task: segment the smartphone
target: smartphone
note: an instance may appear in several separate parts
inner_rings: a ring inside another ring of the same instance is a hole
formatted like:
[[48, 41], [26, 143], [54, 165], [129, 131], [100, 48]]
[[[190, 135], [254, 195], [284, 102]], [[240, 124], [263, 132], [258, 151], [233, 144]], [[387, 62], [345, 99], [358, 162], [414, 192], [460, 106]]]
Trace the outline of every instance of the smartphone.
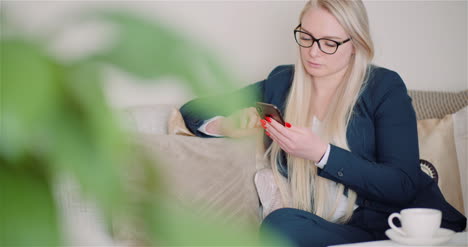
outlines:
[[262, 119], [266, 119], [264, 118], [268, 117], [272, 118], [284, 126], [285, 124], [284, 118], [283, 117], [280, 111], [275, 105], [261, 102], [257, 102], [256, 105], [256, 109], [259, 115]]

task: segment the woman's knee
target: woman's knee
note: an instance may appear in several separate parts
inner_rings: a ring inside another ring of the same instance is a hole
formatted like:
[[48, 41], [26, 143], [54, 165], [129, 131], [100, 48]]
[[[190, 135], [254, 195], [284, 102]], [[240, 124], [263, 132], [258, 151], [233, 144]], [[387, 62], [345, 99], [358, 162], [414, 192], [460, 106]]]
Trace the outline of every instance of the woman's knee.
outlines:
[[310, 224], [317, 223], [315, 224], [326, 223], [327, 221], [320, 217], [312, 213], [306, 211], [293, 208], [280, 208], [270, 213], [264, 220], [262, 224], [279, 224], [290, 223], [296, 221], [302, 221], [306, 220]]
[[[290, 208], [283, 208], [274, 211], [263, 220], [261, 227], [262, 240], [264, 240], [273, 235], [280, 235], [286, 240], [294, 246], [327, 246], [333, 244], [347, 243], [371, 239], [371, 236], [370, 236], [350, 227], [329, 222], [314, 214], [302, 210]], [[269, 245], [272, 242], [268, 241]]]
[[294, 240], [303, 238], [304, 231], [313, 232], [315, 227], [319, 228], [323, 219], [311, 213], [302, 210], [291, 208], [281, 208], [270, 213], [263, 221], [260, 228], [262, 236], [265, 238], [269, 235], [276, 235], [278, 234], [285, 237], [289, 240], [296, 241]]

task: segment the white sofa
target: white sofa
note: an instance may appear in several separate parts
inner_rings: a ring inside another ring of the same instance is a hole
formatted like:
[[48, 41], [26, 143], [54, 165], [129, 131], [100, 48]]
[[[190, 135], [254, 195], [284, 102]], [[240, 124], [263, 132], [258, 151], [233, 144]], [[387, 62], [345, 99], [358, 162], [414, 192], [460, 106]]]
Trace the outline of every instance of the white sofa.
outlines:
[[[196, 205], [193, 212], [200, 215], [218, 214], [224, 219], [224, 224], [241, 223], [255, 231], [260, 222], [258, 200], [253, 181], [253, 177], [256, 171], [266, 165], [265, 160], [256, 152], [257, 140], [252, 138], [238, 140], [223, 138], [202, 138], [169, 134], [168, 129], [174, 132], [174, 128], [168, 125], [168, 120], [177, 113], [177, 106], [173, 105], [133, 106], [124, 110], [123, 118], [128, 130], [137, 134], [139, 140], [151, 153], [158, 154], [165, 164], [160, 168], [165, 175], [167, 188], [177, 201], [185, 205]], [[468, 90], [460, 93], [410, 92], [419, 120], [421, 158], [428, 160], [437, 168], [441, 188], [448, 201], [461, 211], [468, 212], [467, 190], [468, 132], [467, 128], [468, 110]], [[73, 188], [69, 186], [68, 190], [59, 190], [62, 201], [65, 214], [65, 220], [76, 219], [68, 233], [70, 245], [127, 245], [136, 237], [120, 226], [116, 226], [111, 237], [103, 233], [99, 218], [92, 206], [84, 206], [74, 202], [76, 196], [69, 193]], [[448, 142], [453, 142], [453, 150], [447, 152]], [[462, 242], [466, 240], [466, 234], [455, 241]], [[390, 241], [378, 243], [385, 247], [389, 243], [395, 245]], [[447, 154], [451, 160], [451, 165], [446, 162]], [[76, 229], [84, 229], [81, 233]]]

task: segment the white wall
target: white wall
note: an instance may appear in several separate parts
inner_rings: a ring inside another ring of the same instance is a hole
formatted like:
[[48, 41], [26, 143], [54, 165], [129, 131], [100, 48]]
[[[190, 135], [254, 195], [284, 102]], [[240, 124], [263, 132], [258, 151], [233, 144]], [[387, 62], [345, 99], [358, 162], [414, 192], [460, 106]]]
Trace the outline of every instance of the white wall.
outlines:
[[467, 72], [468, 67], [467, 60], [468, 55], [467, 24], [467, 1], [451, 1], [442, 0], [438, 1], [367, 1], [366, 5], [371, 23], [371, 28], [376, 50], [375, 63], [398, 71], [405, 81], [410, 89], [455, 91], [468, 89]]
[[[294, 63], [296, 55], [296, 46], [293, 39], [292, 30], [298, 23], [298, 15], [305, 1], [132, 1], [118, 1], [120, 2], [100, 1], [7, 2], [8, 13], [17, 23], [38, 35], [48, 35], [59, 24], [68, 20], [70, 16], [90, 8], [103, 7], [120, 7], [133, 10], [151, 18], [160, 19], [171, 23], [196, 39], [205, 43], [218, 53], [223, 63], [240, 79], [239, 86], [262, 80], [275, 65]], [[468, 44], [467, 17], [467, 1], [444, 1], [364, 1], [367, 7], [376, 49], [375, 63], [399, 72], [410, 89], [456, 91], [468, 89], [467, 70]], [[192, 97], [191, 93], [185, 90], [176, 82], [168, 81], [164, 83], [152, 85], [131, 83], [137, 79], [117, 71], [109, 71], [106, 87], [109, 98], [114, 105], [119, 106], [159, 103], [181, 103]], [[64, 37], [60, 37], [51, 47], [65, 57], [77, 56], [106, 43], [99, 40], [99, 34], [104, 34], [97, 25], [68, 31]]]

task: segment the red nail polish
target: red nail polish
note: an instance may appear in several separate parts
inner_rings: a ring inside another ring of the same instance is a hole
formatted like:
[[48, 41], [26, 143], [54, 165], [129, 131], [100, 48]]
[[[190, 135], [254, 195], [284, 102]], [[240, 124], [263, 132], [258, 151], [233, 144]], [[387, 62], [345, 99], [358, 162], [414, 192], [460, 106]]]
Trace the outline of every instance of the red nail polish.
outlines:
[[290, 128], [293, 126], [289, 123], [287, 121], [285, 124], [285, 127]]
[[266, 121], [262, 119], [260, 121], [262, 125], [265, 125], [266, 123]]
[[273, 120], [269, 117], [264, 118], [266, 119], [266, 122], [267, 120], [270, 124], [272, 121]]
[[266, 131], [265, 134], [268, 136], [272, 135], [270, 133]]

